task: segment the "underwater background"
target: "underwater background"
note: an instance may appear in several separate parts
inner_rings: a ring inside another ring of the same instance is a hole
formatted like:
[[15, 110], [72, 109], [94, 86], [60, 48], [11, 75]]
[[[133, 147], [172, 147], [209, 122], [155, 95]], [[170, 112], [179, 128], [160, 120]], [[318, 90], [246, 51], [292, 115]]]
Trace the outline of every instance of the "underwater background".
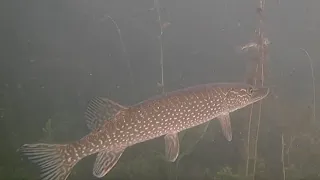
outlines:
[[[0, 50], [0, 180], [33, 180], [39, 177], [37, 166], [27, 161], [16, 151], [22, 144], [39, 142], [64, 143], [76, 140], [89, 133], [84, 118], [84, 112], [89, 101], [94, 97], [100, 96], [109, 98], [123, 105], [129, 106], [156, 95], [189, 86], [211, 82], [243, 82], [255, 77], [251, 72], [255, 54], [251, 51], [245, 52], [240, 50], [242, 46], [255, 40], [255, 32], [259, 27], [260, 0], [254, 0], [65, 0], [44, 1], [36, 0], [21, 1], [17, 0], [2, 0], [0, 4]], [[209, 124], [205, 124], [180, 133], [181, 151], [177, 161], [172, 164], [164, 160], [164, 142], [162, 137], [136, 145], [127, 149], [115, 167], [102, 180], [109, 180], [164, 180], [236, 180], [240, 179], [271, 180], [311, 180], [320, 179], [320, 120], [318, 116], [320, 100], [317, 96], [320, 89], [319, 72], [320, 42], [320, 0], [265, 0], [263, 11], [263, 31], [271, 44], [268, 44], [264, 84], [271, 87], [272, 92], [262, 103], [260, 122], [258, 105], [253, 108], [252, 121], [249, 121], [250, 106], [230, 114], [233, 131], [233, 139], [230, 143], [223, 137], [219, 123], [214, 120]], [[97, 179], [91, 175], [95, 156], [91, 156], [77, 163], [68, 180], [86, 180]], [[161, 59], [163, 60], [163, 80], [162, 82]]]

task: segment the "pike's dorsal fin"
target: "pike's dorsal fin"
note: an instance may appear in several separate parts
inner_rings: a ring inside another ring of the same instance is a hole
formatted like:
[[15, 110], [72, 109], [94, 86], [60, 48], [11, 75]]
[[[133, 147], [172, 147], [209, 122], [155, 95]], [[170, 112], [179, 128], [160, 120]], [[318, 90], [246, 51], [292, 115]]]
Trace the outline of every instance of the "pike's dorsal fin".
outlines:
[[232, 139], [232, 130], [231, 126], [230, 117], [229, 113], [225, 113], [227, 114], [223, 114], [217, 117], [220, 122], [220, 123], [222, 130], [223, 134], [228, 141], [231, 141]]
[[104, 121], [111, 119], [116, 113], [127, 108], [109, 99], [100, 97], [95, 97], [97, 98], [92, 99], [88, 105], [85, 115], [87, 125], [90, 130], [93, 130], [97, 128], [104, 123]]
[[99, 152], [96, 158], [96, 160], [94, 164], [93, 173], [93, 175], [99, 178], [101, 178], [104, 176], [112, 169], [119, 159], [124, 151], [124, 149], [118, 149], [120, 150], [108, 151], [103, 151]]
[[175, 134], [169, 134], [165, 135], [164, 140], [165, 138], [165, 156], [168, 161], [173, 162], [176, 160], [179, 154], [179, 138], [177, 133], [173, 133]]

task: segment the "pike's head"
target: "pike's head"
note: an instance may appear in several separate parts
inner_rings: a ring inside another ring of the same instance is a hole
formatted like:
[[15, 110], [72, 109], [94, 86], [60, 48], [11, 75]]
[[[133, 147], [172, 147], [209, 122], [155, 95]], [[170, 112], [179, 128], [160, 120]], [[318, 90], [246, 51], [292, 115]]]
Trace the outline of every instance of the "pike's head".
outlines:
[[228, 112], [232, 112], [236, 110], [261, 100], [267, 96], [269, 92], [269, 88], [265, 87], [257, 87], [247, 84], [230, 84], [223, 88], [225, 91], [225, 99], [224, 104], [225, 102], [225, 108], [226, 108]]

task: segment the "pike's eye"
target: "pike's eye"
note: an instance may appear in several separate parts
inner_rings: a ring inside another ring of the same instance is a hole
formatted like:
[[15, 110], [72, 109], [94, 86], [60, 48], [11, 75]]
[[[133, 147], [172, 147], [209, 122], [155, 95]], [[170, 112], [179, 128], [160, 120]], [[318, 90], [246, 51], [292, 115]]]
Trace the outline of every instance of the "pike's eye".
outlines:
[[253, 94], [254, 89], [251, 87], [249, 87], [248, 90], [248, 92], [250, 95]]

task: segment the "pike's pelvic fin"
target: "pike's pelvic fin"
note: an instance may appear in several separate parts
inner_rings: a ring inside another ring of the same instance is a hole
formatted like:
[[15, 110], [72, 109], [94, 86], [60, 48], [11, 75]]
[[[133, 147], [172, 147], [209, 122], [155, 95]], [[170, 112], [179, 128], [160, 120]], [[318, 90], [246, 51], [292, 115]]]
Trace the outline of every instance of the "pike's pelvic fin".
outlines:
[[175, 134], [168, 134], [164, 136], [165, 142], [165, 155], [167, 160], [171, 162], [174, 162], [177, 158], [179, 154], [179, 138], [178, 133], [173, 133]]
[[99, 178], [100, 178], [106, 175], [114, 166], [118, 161], [124, 151], [124, 149], [118, 149], [120, 150], [108, 151], [103, 151], [99, 152], [96, 158], [96, 160], [94, 164], [93, 173], [93, 175]]
[[225, 113], [227, 114], [223, 114], [217, 117], [220, 122], [220, 123], [222, 130], [223, 134], [228, 141], [231, 141], [232, 139], [232, 130], [231, 126], [230, 117], [229, 113]]

